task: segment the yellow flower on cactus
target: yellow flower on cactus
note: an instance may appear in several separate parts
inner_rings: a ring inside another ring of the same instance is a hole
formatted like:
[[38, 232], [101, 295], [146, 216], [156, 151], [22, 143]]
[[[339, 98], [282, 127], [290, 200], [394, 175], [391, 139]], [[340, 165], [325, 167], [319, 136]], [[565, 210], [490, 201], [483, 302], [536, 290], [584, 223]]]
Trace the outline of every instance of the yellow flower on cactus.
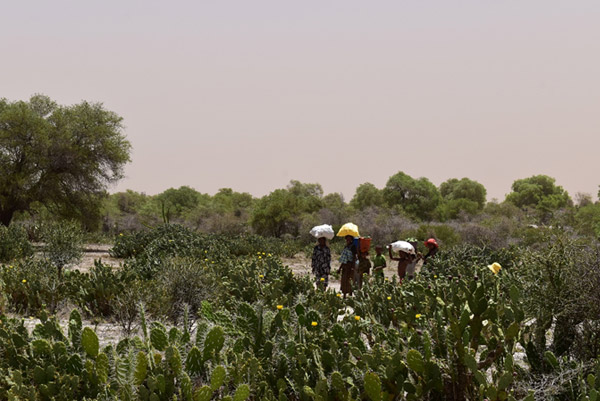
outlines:
[[272, 255], [270, 252], [267, 256], [271, 257]]
[[266, 253], [264, 252], [262, 252], [262, 255], [266, 255]]
[[23, 278], [22, 283], [26, 283], [27, 281], [28, 280], [24, 279]]
[[322, 282], [326, 280], [324, 278], [320, 278], [321, 283]]
[[354, 317], [356, 321], [360, 321], [361, 317], [357, 315]]
[[420, 314], [416, 314], [415, 317], [417, 319], [421, 318], [423, 316]]
[[11, 265], [9, 265], [9, 269], [12, 269], [14, 267]]
[[311, 326], [315, 327], [319, 324], [315, 321], [312, 321], [311, 324]]
[[264, 275], [260, 274], [259, 277], [261, 279], [265, 278], [264, 277]]
[[496, 262], [492, 263], [494, 264], [488, 265], [488, 267], [494, 274], [498, 274], [498, 273], [501, 269], [502, 268], [500, 264]]
[[282, 310], [283, 309], [283, 305], [277, 305], [277, 309], [280, 310]]
[[262, 257], [260, 256], [258, 256], [258, 259], [262, 259]]
[[434, 275], [434, 279], [438, 278], [438, 276], [436, 275]]
[[342, 295], [339, 293], [336, 294], [337, 297], [341, 297]]
[[118, 235], [121, 237], [124, 235], [121, 233]]
[[388, 301], [392, 299], [391, 298], [389, 295], [387, 298]]

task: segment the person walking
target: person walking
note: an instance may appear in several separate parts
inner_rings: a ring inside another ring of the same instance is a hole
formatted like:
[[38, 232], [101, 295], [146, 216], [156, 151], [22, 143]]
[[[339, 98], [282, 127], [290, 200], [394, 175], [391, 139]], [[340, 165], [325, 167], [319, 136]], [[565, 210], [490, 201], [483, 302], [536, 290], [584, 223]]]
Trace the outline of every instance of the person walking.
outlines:
[[321, 288], [325, 290], [328, 286], [329, 275], [331, 268], [331, 254], [330, 249], [327, 245], [326, 237], [320, 237], [318, 240], [318, 244], [314, 247], [312, 257], [312, 272], [315, 276], [317, 288]]
[[346, 246], [342, 251], [339, 260], [341, 264], [338, 273], [341, 272], [341, 291], [344, 297], [349, 294], [352, 295], [352, 283], [355, 267], [356, 269], [357, 251], [356, 247], [353, 243], [355, 239], [350, 235], [345, 236]]

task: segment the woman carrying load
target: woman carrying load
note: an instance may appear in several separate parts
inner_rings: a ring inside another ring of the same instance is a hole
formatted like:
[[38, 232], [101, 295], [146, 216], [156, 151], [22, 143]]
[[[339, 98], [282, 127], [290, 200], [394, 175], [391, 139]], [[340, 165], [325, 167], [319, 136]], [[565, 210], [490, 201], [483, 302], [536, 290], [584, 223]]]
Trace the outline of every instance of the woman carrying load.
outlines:
[[406, 271], [409, 264], [415, 259], [414, 248], [408, 244], [406, 245], [410, 248], [410, 252], [408, 249], [398, 251], [400, 257], [394, 257], [392, 251], [392, 246], [388, 246], [389, 254], [390, 259], [394, 261], [398, 261], [398, 275], [401, 283], [406, 275]]
[[354, 238], [350, 235], [345, 235], [346, 247], [342, 251], [339, 260], [341, 264], [338, 273], [341, 272], [341, 291], [344, 297], [348, 294], [352, 295], [352, 281], [357, 258], [357, 250], [354, 244]]
[[434, 238], [430, 238], [424, 242], [424, 244], [428, 249], [428, 253], [424, 256], [424, 260], [423, 264], [426, 264], [429, 258], [433, 258], [437, 253], [439, 248], [439, 246], [437, 242]]
[[328, 285], [328, 280], [331, 267], [331, 254], [330, 249], [327, 245], [325, 236], [318, 238], [318, 244], [314, 248], [312, 256], [312, 271], [315, 275], [317, 288], [321, 288], [326, 289]]

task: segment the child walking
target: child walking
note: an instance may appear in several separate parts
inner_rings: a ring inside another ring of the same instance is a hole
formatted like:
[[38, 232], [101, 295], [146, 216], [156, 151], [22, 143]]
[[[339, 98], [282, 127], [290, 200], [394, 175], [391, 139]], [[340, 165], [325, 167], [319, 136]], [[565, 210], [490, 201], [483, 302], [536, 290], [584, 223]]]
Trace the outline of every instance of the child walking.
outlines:
[[375, 250], [376, 254], [373, 260], [373, 270], [376, 281], [380, 283], [384, 281], [384, 268], [387, 267], [386, 259], [382, 252], [383, 248], [380, 246], [376, 246]]

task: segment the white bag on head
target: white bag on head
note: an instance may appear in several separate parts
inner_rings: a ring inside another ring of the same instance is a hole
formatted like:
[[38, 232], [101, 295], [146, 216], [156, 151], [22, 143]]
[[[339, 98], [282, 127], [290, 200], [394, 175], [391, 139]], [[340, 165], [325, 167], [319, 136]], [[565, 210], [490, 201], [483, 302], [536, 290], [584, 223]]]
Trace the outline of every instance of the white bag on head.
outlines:
[[415, 250], [413, 246], [408, 242], [404, 241], [397, 241], [389, 245], [393, 251], [399, 252], [400, 251], [410, 254], [415, 255]]
[[324, 237], [330, 240], [334, 238], [335, 234], [331, 225], [324, 224], [324, 225], [315, 226], [310, 230], [310, 234], [314, 236], [315, 238], [319, 238]]

